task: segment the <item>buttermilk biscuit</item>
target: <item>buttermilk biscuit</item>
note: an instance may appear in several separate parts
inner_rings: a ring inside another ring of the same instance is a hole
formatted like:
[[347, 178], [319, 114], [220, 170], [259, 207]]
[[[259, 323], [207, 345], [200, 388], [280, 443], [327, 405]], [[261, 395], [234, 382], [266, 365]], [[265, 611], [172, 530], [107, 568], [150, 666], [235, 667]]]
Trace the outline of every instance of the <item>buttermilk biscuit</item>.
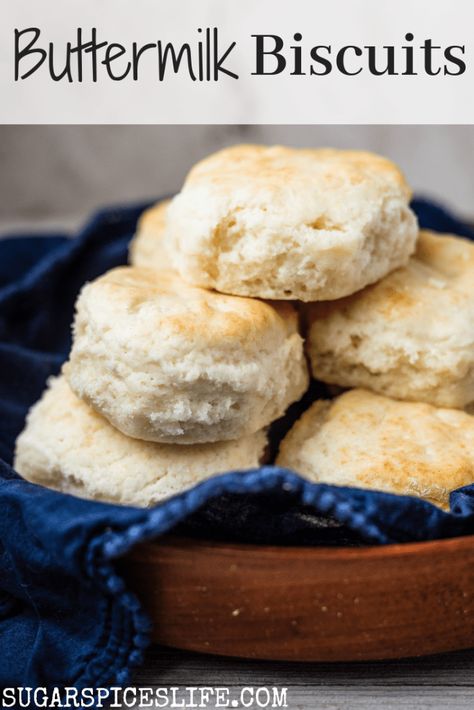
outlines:
[[173, 272], [155, 272], [134, 267], [120, 267], [84, 287], [77, 302], [73, 347], [64, 371], [73, 391], [124, 433], [137, 438], [159, 442], [187, 444], [235, 439], [259, 430], [283, 414], [288, 405], [299, 398], [307, 387], [308, 373], [295, 310], [290, 304], [270, 304], [256, 300], [228, 296], [187, 285]]
[[190, 487], [212, 475], [230, 470], [240, 470], [259, 466], [266, 444], [266, 435], [261, 431], [235, 441], [187, 446], [159, 444], [131, 439], [123, 435], [73, 394], [63, 377], [51, 380], [43, 397], [30, 411], [25, 428], [16, 442], [15, 468], [27, 480], [58, 490], [87, 498], [146, 507]]
[[390, 161], [369, 153], [328, 149], [309, 150], [243, 145], [218, 152], [195, 166], [191, 171], [180, 194], [171, 203], [167, 216], [166, 237], [172, 247], [176, 266], [187, 281], [231, 294], [268, 298], [310, 301], [333, 299], [348, 295], [375, 281], [406, 262], [413, 251], [417, 236], [416, 218], [409, 208], [410, 191], [400, 171]]
[[170, 264], [170, 258], [163, 237], [165, 227], [166, 213], [170, 201], [163, 201], [145, 211], [141, 216], [138, 222], [136, 233], [129, 246], [129, 260], [132, 265], [151, 269], [160, 270], [169, 268]]
[[293, 469], [313, 481], [345, 486], [376, 489], [393, 493], [420, 496], [442, 507], [448, 507], [450, 491], [474, 482], [474, 417], [460, 410], [436, 408], [427, 404], [396, 401], [364, 390], [352, 390], [331, 401], [318, 401], [307, 410], [282, 442], [276, 464]]
[[463, 408], [474, 401], [474, 244], [460, 238], [436, 235], [426, 231], [421, 233], [416, 253], [407, 266], [392, 273], [377, 284], [349, 297], [333, 303], [308, 306], [308, 350], [314, 376], [326, 382], [349, 387], [362, 386], [399, 399], [422, 401], [441, 406]]

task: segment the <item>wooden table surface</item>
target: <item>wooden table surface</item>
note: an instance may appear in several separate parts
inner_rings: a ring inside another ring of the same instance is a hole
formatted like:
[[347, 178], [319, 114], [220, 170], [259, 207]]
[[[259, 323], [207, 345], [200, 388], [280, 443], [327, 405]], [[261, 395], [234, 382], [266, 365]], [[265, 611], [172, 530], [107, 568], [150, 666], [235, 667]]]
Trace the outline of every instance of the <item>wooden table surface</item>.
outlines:
[[417, 659], [406, 659], [397, 661], [333, 664], [300, 664], [252, 661], [214, 657], [166, 649], [156, 646], [149, 649], [144, 666], [136, 671], [133, 681], [135, 686], [182, 687], [198, 686], [227, 687], [231, 689], [230, 697], [236, 697], [240, 689], [247, 686], [288, 687], [287, 699], [290, 710], [424, 710], [449, 710], [474, 708], [474, 650]]

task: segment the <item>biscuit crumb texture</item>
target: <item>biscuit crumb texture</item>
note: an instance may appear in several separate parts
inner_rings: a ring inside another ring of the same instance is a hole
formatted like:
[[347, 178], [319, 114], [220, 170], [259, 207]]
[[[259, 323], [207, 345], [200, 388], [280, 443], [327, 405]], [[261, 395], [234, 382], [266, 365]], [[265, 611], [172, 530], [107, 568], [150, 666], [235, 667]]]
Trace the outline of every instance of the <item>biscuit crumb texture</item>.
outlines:
[[313, 481], [337, 485], [375, 489], [396, 494], [419, 496], [443, 508], [449, 508], [449, 492], [474, 482], [474, 417], [460, 410], [434, 407], [428, 404], [396, 401], [361, 389], [349, 391], [332, 401], [318, 401], [309, 408], [292, 428], [281, 444], [276, 464], [290, 468]]
[[266, 298], [314, 301], [339, 298], [350, 294], [379, 279], [406, 262], [414, 250], [417, 236], [417, 221], [409, 206], [411, 193], [399, 169], [388, 160], [370, 153], [329, 149], [308, 150], [246, 145], [240, 145], [220, 151], [197, 164], [191, 171], [180, 194], [173, 199], [167, 213], [166, 236], [176, 266], [185, 280], [226, 293]]
[[63, 377], [51, 379], [42, 399], [30, 410], [25, 428], [17, 440], [14, 468], [29, 481], [84, 498], [147, 507], [191, 487], [217, 473], [254, 468], [260, 465], [266, 445], [266, 434], [260, 431], [236, 441], [190, 446], [163, 445], [127, 438], [74, 395]]
[[121, 266], [84, 287], [77, 302], [73, 347], [64, 372], [74, 392], [125, 434], [141, 439], [160, 442], [189, 444], [236, 439], [262, 429], [284, 413], [287, 407], [304, 393], [309, 377], [295, 308], [289, 303], [267, 303], [257, 300], [227, 296], [184, 284], [176, 274]]
[[169, 203], [170, 202], [165, 200], [144, 211], [139, 220], [137, 226], [136, 233], [130, 243], [129, 250], [129, 261], [131, 265], [162, 271], [171, 268], [171, 259], [165, 239], [165, 233], [166, 215]]
[[314, 376], [322, 381], [347, 387], [364, 387], [398, 399], [427, 402], [438, 406], [464, 408], [474, 403], [474, 244], [462, 238], [421, 231], [416, 253], [405, 267], [397, 270], [379, 282], [350, 297], [326, 304], [315, 304], [307, 307], [308, 333], [307, 347]]

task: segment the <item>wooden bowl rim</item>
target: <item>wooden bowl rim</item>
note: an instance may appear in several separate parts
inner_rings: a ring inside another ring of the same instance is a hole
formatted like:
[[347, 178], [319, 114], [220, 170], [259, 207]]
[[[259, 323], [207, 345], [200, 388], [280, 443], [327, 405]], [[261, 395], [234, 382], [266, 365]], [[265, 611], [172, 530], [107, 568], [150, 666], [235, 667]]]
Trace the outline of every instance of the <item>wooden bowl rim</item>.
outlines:
[[269, 545], [263, 545], [252, 543], [238, 543], [217, 541], [170, 534], [140, 546], [157, 551], [157, 547], [164, 547], [182, 551], [190, 551], [197, 548], [201, 550], [207, 549], [218, 552], [246, 554], [253, 557], [265, 557], [290, 559], [295, 557], [316, 560], [323, 560], [334, 559], [339, 561], [344, 560], [365, 559], [389, 559], [455, 552], [472, 549], [474, 545], [474, 535], [470, 535], [434, 540], [378, 545], [369, 545], [362, 547], [348, 547]]
[[154, 642], [187, 650], [253, 659], [309, 662], [368, 661], [424, 655], [472, 647], [474, 636], [474, 535], [436, 540], [350, 548], [264, 545], [234, 543], [184, 537], [173, 534], [140, 545], [123, 561], [125, 576], [155, 622], [153, 636]]

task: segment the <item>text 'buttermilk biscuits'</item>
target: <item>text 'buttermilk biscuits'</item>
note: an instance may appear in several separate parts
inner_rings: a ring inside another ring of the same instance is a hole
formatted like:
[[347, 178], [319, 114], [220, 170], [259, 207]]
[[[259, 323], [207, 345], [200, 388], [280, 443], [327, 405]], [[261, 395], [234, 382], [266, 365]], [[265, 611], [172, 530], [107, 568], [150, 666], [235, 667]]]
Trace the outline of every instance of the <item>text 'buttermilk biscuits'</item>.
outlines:
[[460, 410], [436, 408], [428, 404], [396, 401], [364, 390], [356, 389], [345, 393], [334, 400], [316, 402], [307, 410], [290, 431], [281, 444], [277, 464], [290, 468], [311, 480], [336, 485], [375, 489], [398, 494], [418, 496], [442, 507], [448, 507], [450, 491], [474, 482], [474, 417]]
[[414, 250], [417, 234], [416, 218], [409, 207], [410, 190], [398, 168], [388, 160], [370, 153], [327, 149], [309, 150], [244, 145], [223, 150], [198, 163], [191, 171], [180, 194], [171, 202], [167, 215], [166, 238], [171, 247], [176, 266], [185, 280], [226, 293], [256, 297], [310, 301], [333, 299], [348, 295], [379, 279], [406, 262]]
[[42, 398], [30, 411], [25, 428], [16, 442], [15, 469], [29, 481], [81, 497], [124, 504], [147, 507], [191, 487], [214, 474], [257, 467], [262, 461], [266, 444], [266, 435], [260, 431], [238, 440], [191, 446], [181, 446], [152, 443], [126, 437], [74, 395], [63, 377], [51, 380]]
[[164, 235], [166, 220], [166, 212], [170, 201], [163, 201], [148, 209], [145, 210], [138, 221], [136, 233], [129, 246], [129, 260], [132, 265], [157, 270], [165, 270], [171, 268], [171, 259], [165, 242]]
[[187, 444], [236, 439], [261, 429], [283, 414], [289, 404], [298, 399], [307, 387], [308, 373], [295, 310], [290, 304], [267, 303], [256, 300], [228, 296], [187, 285], [173, 272], [161, 272], [121, 266], [84, 287], [77, 301], [73, 347], [64, 371], [73, 391], [127, 435], [150, 441]]
[[364, 387], [403, 400], [423, 401], [439, 406], [462, 408], [474, 403], [474, 244], [461, 238], [422, 231], [416, 253], [406, 267], [398, 269], [375, 285], [349, 297], [332, 303], [307, 306], [308, 330], [308, 350], [314, 376], [326, 382], [349, 387]]

